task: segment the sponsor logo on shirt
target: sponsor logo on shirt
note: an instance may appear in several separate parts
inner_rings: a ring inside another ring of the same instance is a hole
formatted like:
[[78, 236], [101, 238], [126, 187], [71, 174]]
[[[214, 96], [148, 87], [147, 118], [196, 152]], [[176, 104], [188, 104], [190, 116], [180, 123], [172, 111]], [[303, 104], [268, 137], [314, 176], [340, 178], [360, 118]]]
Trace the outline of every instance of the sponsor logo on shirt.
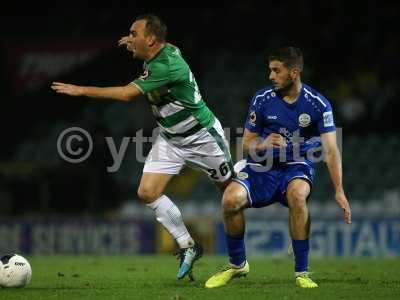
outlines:
[[285, 127], [281, 127], [279, 130], [279, 132], [281, 135], [285, 137], [287, 143], [288, 143], [292, 142], [293, 136], [294, 136], [292, 132], [286, 128]]
[[324, 127], [329, 127], [334, 126], [334, 123], [332, 111], [327, 111], [329, 112], [324, 112], [323, 115], [323, 119]]
[[277, 118], [277, 116], [275, 115], [269, 115], [268, 114], [267, 119], [272, 120], [276, 120]]
[[249, 115], [249, 122], [251, 126], [255, 126], [256, 124], [256, 115], [255, 111], [251, 111]]
[[300, 115], [298, 119], [299, 121], [299, 126], [303, 127], [307, 127], [311, 123], [311, 119], [310, 115], [309, 115], [305, 113], [304, 113]]

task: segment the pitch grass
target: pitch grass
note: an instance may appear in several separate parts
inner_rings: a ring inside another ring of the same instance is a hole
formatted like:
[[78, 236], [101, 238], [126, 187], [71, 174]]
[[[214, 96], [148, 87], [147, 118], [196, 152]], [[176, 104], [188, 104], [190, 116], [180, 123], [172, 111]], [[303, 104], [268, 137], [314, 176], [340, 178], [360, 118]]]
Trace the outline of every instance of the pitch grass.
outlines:
[[33, 278], [28, 287], [21, 289], [0, 289], [0, 299], [15, 300], [67, 299], [65, 300], [104, 299], [168, 299], [172, 300], [185, 299], [244, 299], [248, 300], [257, 299], [361, 299], [400, 299], [400, 259], [313, 259], [311, 263], [314, 279], [321, 286], [317, 289], [304, 290], [295, 286], [292, 273], [293, 263], [291, 259], [249, 258], [251, 272], [247, 277], [233, 280], [228, 286], [210, 290], [204, 288], [204, 281], [226, 262], [226, 257], [204, 257], [195, 266], [196, 281], [176, 280], [177, 261], [171, 256], [80, 256], [74, 257], [53, 256], [49, 257], [29, 257], [33, 270]]

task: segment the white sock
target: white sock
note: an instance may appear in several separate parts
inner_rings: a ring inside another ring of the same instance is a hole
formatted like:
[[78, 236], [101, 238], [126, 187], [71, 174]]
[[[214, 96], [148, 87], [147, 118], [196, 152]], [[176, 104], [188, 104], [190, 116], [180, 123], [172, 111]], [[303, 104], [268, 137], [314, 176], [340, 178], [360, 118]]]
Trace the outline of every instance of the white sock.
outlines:
[[146, 205], [155, 211], [156, 218], [158, 222], [160, 222], [163, 226], [172, 236], [177, 242], [180, 248], [186, 248], [190, 247], [194, 245], [194, 241], [190, 235], [183, 221], [181, 213], [176, 205], [175, 205], [167, 196], [163, 195], [155, 201]]
[[245, 261], [240, 264], [241, 265], [236, 265], [229, 262], [229, 264], [232, 268], [239, 269], [243, 268], [246, 264], [246, 259]]
[[310, 273], [308, 271], [305, 271], [301, 272], [295, 272], [295, 277], [297, 277], [303, 275], [307, 275]]

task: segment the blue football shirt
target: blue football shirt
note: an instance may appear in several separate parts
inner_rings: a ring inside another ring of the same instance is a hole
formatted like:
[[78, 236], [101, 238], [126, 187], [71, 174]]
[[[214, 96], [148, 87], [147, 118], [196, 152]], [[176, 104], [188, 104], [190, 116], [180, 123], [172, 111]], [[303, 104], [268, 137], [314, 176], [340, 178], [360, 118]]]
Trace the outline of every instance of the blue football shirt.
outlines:
[[248, 156], [248, 162], [261, 162], [266, 155], [273, 155], [274, 159], [279, 159], [279, 161], [289, 162], [300, 161], [312, 165], [316, 158], [320, 157], [322, 148], [321, 145], [320, 134], [330, 132], [336, 130], [331, 106], [328, 100], [315, 90], [306, 84], [302, 84], [301, 92], [298, 98], [295, 102], [290, 104], [284, 101], [280, 95], [272, 87], [268, 87], [257, 92], [251, 102], [249, 111], [245, 126], [250, 131], [254, 133], [258, 133], [260, 137], [265, 138], [272, 133], [276, 133], [280, 134], [286, 138], [287, 147], [283, 151], [279, 149], [273, 149], [272, 153], [260, 153], [255, 157]]

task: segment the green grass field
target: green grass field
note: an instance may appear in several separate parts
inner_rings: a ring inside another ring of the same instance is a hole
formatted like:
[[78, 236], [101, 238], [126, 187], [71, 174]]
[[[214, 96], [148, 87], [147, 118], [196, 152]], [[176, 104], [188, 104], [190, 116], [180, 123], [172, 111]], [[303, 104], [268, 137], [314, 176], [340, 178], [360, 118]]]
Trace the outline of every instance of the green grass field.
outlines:
[[347, 259], [311, 260], [313, 279], [321, 286], [317, 289], [304, 290], [295, 286], [292, 274], [292, 259], [249, 258], [251, 270], [248, 277], [233, 280], [229, 286], [210, 290], [203, 288], [205, 280], [226, 262], [226, 258], [206, 256], [196, 264], [195, 273], [196, 280], [192, 282], [185, 280], [179, 281], [175, 279], [177, 266], [177, 261], [171, 256], [83, 256], [73, 257], [53, 256], [51, 257], [29, 257], [33, 271], [33, 278], [28, 287], [21, 289], [0, 289], [0, 299], [14, 300], [69, 299], [94, 299], [98, 300], [107, 299], [216, 299], [220, 300], [225, 299], [304, 299], [308, 300], [317, 299], [400, 299], [400, 259]]

